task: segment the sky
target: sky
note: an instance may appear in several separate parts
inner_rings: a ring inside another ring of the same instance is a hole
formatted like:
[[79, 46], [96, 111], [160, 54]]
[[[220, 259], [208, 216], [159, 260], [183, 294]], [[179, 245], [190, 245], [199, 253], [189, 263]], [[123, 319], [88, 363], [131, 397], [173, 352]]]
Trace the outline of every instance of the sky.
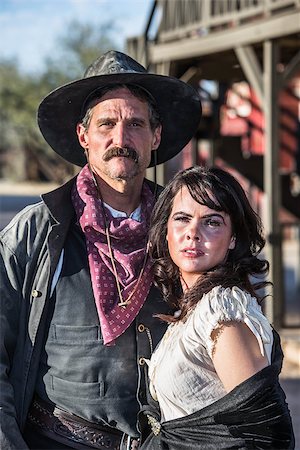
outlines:
[[0, 0], [0, 30], [1, 48], [0, 59], [17, 59], [21, 71], [28, 73], [35, 73], [42, 71], [44, 59], [55, 51], [56, 40], [63, 35], [66, 24], [75, 19], [85, 24], [97, 24], [106, 23], [111, 20], [117, 32], [111, 36], [118, 46], [120, 50], [124, 49], [125, 39], [129, 37], [139, 35], [143, 32], [151, 11], [153, 0]]

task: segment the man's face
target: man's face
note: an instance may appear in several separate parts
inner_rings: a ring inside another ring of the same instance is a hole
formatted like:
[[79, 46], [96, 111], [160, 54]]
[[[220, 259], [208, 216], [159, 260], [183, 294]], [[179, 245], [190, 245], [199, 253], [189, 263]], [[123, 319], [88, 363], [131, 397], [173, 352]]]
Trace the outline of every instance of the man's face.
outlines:
[[152, 132], [150, 125], [148, 104], [136, 97], [125, 87], [106, 93], [93, 108], [90, 123], [87, 130], [82, 124], [78, 124], [77, 129], [78, 138], [82, 147], [88, 150], [89, 162], [95, 173], [105, 180], [128, 180], [139, 175], [143, 176], [151, 160], [151, 151], [159, 147], [161, 136], [161, 126]]

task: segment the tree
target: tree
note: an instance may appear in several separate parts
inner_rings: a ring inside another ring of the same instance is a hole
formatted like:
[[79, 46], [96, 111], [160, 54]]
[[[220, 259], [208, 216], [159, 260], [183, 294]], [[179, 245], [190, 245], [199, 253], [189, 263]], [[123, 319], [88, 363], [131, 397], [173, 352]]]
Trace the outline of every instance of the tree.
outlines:
[[89, 24], [83, 24], [76, 20], [72, 20], [67, 27], [64, 35], [57, 40], [57, 53], [53, 56], [46, 57], [46, 70], [43, 77], [43, 81], [54, 88], [65, 83], [82, 77], [88, 65], [104, 52], [112, 48], [117, 48], [110, 36], [114, 29], [112, 23], [102, 24], [96, 27]]
[[65, 33], [57, 39], [56, 52], [55, 56], [47, 57], [45, 63], [45, 70], [40, 76], [28, 75], [23, 74], [19, 69], [17, 62], [13, 60], [0, 62], [0, 130], [2, 138], [0, 144], [0, 177], [12, 179], [16, 181], [31, 180], [42, 180], [62, 182], [74, 173], [74, 167], [65, 161], [54, 152], [43, 139], [36, 123], [36, 112], [40, 102], [50, 91], [63, 84], [82, 77], [87, 66], [102, 53], [111, 48], [116, 48], [109, 35], [113, 28], [107, 24], [98, 27], [84, 24], [73, 20], [67, 27]]
[[32, 77], [23, 75], [19, 70], [16, 61], [7, 61], [1, 63], [0, 68], [0, 129], [2, 139], [0, 145], [1, 169], [1, 175], [7, 177], [18, 180], [24, 179], [24, 173], [27, 162], [26, 147], [38, 147], [42, 146], [42, 139], [37, 130], [35, 120], [37, 100], [38, 82]]

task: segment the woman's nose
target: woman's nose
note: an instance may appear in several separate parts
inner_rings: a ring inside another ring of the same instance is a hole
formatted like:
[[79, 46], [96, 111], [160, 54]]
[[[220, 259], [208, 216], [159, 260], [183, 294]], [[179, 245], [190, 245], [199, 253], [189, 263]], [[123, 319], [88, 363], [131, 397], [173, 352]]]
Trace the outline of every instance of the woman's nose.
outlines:
[[195, 226], [191, 226], [187, 231], [187, 239], [190, 240], [194, 240], [199, 241], [200, 239], [200, 234], [198, 228]]
[[188, 234], [187, 236], [187, 240], [194, 240], [199, 241], [200, 239], [201, 238], [197, 235]]

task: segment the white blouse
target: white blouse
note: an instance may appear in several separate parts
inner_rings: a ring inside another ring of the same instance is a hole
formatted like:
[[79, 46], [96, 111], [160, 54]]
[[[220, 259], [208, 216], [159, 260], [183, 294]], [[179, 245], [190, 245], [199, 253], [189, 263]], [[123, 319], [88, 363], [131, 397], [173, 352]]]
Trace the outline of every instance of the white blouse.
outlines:
[[212, 360], [212, 355], [214, 343], [211, 337], [212, 331], [217, 328], [221, 322], [235, 321], [244, 322], [257, 338], [262, 356], [266, 355], [270, 365], [273, 340], [272, 329], [267, 319], [263, 314], [257, 300], [248, 293], [237, 287], [227, 288], [217, 286], [208, 293], [204, 295], [193, 311], [188, 315], [186, 320], [170, 324], [165, 334], [148, 363], [149, 367], [150, 391], [152, 396], [159, 401], [163, 421], [178, 418], [195, 412], [214, 402], [226, 394], [224, 387], [217, 375]]

